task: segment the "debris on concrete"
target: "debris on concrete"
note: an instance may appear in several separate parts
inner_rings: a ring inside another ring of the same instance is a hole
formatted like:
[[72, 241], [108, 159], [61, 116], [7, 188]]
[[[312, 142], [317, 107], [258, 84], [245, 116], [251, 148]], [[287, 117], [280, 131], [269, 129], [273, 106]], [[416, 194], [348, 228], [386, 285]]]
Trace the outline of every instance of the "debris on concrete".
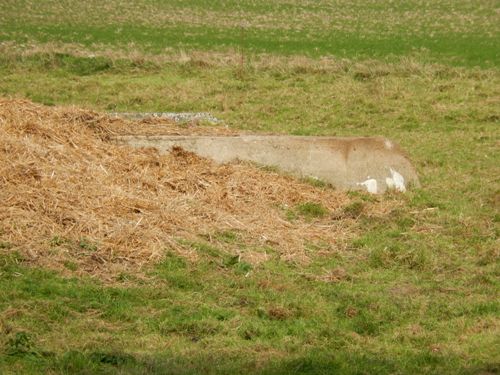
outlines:
[[170, 152], [176, 146], [222, 164], [238, 160], [248, 161], [271, 167], [275, 167], [298, 177], [310, 177], [326, 182], [341, 190], [350, 190], [363, 189], [372, 194], [383, 193], [390, 188], [404, 193], [409, 185], [418, 186], [419, 182], [415, 169], [402, 149], [396, 144], [382, 137], [320, 137], [298, 136], [254, 135], [218, 136], [192, 135], [183, 136], [167, 135], [145, 136], [141, 135], [114, 136], [115, 143], [131, 145], [135, 147], [153, 147], [164, 153]]
[[[163, 120], [140, 124], [111, 118], [103, 114], [71, 107], [48, 107], [27, 101], [0, 98], [0, 229], [2, 241], [10, 247], [1, 251], [15, 251], [22, 255], [24, 262], [57, 270], [68, 275], [91, 275], [110, 282], [123, 272], [140, 275], [149, 263], [160, 261], [168, 249], [196, 263], [199, 255], [186, 243], [209, 239], [226, 254], [238, 257], [252, 265], [269, 259], [268, 247], [283, 261], [308, 262], [311, 245], [317, 241], [330, 244], [331, 251], [341, 251], [359, 230], [355, 217], [347, 216], [333, 220], [330, 214], [311, 219], [289, 216], [290, 210], [309, 201], [330, 213], [343, 212], [358, 199], [341, 191], [319, 187], [284, 174], [261, 168], [246, 162], [219, 164], [178, 147], [163, 154], [152, 148], [135, 148], [116, 144], [112, 138], [117, 135], [136, 134], [138, 128], [145, 133], [156, 131], [192, 131], [192, 127], [180, 126]], [[366, 215], [386, 215], [393, 210], [396, 200], [373, 200], [362, 207]], [[234, 244], [219, 240], [212, 234], [229, 231], [239, 238]], [[70, 261], [75, 270], [65, 267]]]
[[110, 117], [132, 120], [159, 119], [167, 119], [176, 122], [180, 123], [196, 121], [206, 121], [212, 123], [217, 124], [222, 121], [220, 120], [209, 113], [205, 112], [112, 112], [114, 113], [109, 113]]

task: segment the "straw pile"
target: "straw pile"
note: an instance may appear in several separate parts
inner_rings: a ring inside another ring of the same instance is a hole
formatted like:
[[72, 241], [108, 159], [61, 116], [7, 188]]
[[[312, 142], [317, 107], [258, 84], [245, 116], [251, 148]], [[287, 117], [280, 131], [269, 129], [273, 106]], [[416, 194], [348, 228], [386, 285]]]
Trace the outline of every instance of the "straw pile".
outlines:
[[[134, 149], [113, 144], [108, 138], [114, 134], [180, 133], [200, 130], [181, 128], [167, 122], [141, 124], [113, 119], [108, 116], [71, 107], [45, 107], [25, 100], [0, 99], [0, 240], [2, 252], [18, 251], [31, 263], [66, 272], [90, 274], [109, 281], [121, 271], [140, 272], [144, 265], [160, 260], [167, 251], [174, 251], [196, 262], [197, 251], [185, 241], [211, 241], [214, 245], [255, 265], [268, 257], [270, 248], [283, 259], [306, 262], [311, 244], [324, 244], [324, 251], [335, 251], [341, 248], [350, 234], [354, 219], [336, 220], [329, 215], [311, 221], [300, 217], [293, 220], [287, 220], [287, 212], [302, 202], [317, 202], [332, 212], [338, 212], [351, 201], [346, 194], [316, 187], [279, 174], [265, 171], [251, 165], [240, 163], [219, 165], [178, 148], [168, 155], [161, 155], [152, 149]], [[216, 234], [228, 230], [237, 234], [237, 244], [221, 241]]]

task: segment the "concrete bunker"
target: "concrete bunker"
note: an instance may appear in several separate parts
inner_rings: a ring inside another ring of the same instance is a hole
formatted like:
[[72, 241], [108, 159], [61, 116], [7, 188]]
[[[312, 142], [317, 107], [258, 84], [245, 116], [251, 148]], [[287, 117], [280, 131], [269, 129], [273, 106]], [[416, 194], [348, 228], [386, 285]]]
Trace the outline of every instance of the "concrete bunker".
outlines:
[[410, 187], [419, 185], [418, 175], [406, 154], [397, 144], [383, 137], [320, 137], [298, 136], [263, 135], [210, 136], [198, 135], [156, 135], [152, 136], [136, 135], [123, 135], [113, 137], [114, 142], [139, 147], [154, 147], [162, 153], [169, 152], [174, 147], [179, 147], [220, 163], [225, 163], [237, 160], [248, 161], [268, 166], [276, 167], [297, 177], [312, 177], [328, 183], [341, 190], [363, 190], [376, 194], [391, 189], [403, 192]]

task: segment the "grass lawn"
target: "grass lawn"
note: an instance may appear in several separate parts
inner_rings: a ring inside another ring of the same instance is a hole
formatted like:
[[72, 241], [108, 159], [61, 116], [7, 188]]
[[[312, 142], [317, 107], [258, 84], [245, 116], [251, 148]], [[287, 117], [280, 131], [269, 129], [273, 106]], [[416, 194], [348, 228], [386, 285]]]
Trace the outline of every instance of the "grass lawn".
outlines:
[[[227, 232], [183, 244], [199, 255], [196, 263], [166, 248], [162, 262], [147, 264], [140, 274], [119, 274], [111, 282], [92, 277], [69, 276], [31, 265], [16, 249], [4, 227], [0, 227], [0, 373], [159, 374], [220, 373], [309, 374], [494, 374], [500, 371], [499, 241], [500, 223], [500, 74], [499, 70], [500, 18], [495, 1], [295, 1], [150, 1], [1, 1], [0, 8], [0, 96], [24, 98], [51, 106], [73, 104], [96, 111], [206, 111], [223, 120], [227, 127], [249, 131], [309, 135], [384, 135], [404, 146], [419, 171], [422, 187], [407, 193], [374, 197], [350, 191], [354, 203], [346, 212], [355, 218], [359, 236], [333, 249], [323, 242], [308, 245], [309, 262], [297, 263], [274, 256], [256, 266], [228, 261], [221, 250], [243, 247], [237, 233]], [[377, 220], [365, 214], [362, 206], [373, 201], [386, 202], [396, 208]], [[288, 216], [329, 215], [322, 207], [302, 205]], [[68, 263], [68, 273], [78, 270]]]
[[145, 0], [120, 2], [112, 1], [105, 3], [93, 0], [83, 2], [69, 1], [63, 3], [59, 1], [5, 0], [0, 5], [0, 41], [35, 42], [77, 43], [89, 48], [100, 46], [115, 46], [121, 48], [136, 48], [141, 51], [160, 54], [173, 49], [225, 50], [229, 48], [240, 49], [254, 53], [298, 54], [318, 57], [328, 55], [351, 58], [402, 56], [413, 54], [425, 55], [426, 59], [470, 66], [478, 65], [489, 67], [498, 65], [500, 57], [498, 47], [500, 40], [499, 28], [500, 20], [495, 1], [453, 0], [442, 0], [435, 2], [416, 0], [401, 2], [390, 1], [340, 0], [329, 1], [278, 0], [270, 2], [262, 0], [178, 1], [157, 1]]

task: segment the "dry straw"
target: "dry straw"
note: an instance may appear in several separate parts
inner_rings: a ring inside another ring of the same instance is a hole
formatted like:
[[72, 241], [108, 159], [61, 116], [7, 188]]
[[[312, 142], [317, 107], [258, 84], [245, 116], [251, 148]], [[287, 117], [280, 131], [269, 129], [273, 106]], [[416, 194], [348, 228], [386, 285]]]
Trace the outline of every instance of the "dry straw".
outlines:
[[[220, 165], [179, 149], [162, 156], [154, 149], [136, 149], [115, 145], [108, 140], [112, 134], [144, 134], [200, 132], [194, 125], [182, 128], [165, 121], [153, 123], [137, 123], [114, 119], [105, 115], [71, 107], [47, 107], [22, 100], [0, 99], [0, 240], [4, 251], [18, 251], [31, 263], [70, 273], [95, 275], [104, 280], [111, 280], [121, 271], [140, 273], [144, 266], [159, 260], [170, 250], [196, 261], [198, 254], [186, 241], [212, 241], [224, 251], [238, 255], [246, 261], [256, 264], [273, 254], [292, 261], [307, 261], [311, 244], [323, 244], [324, 251], [339, 251], [350, 236], [355, 219], [340, 220], [330, 215], [310, 220], [299, 216], [292, 221], [286, 217], [299, 203], [310, 202], [320, 204], [334, 214], [351, 202], [346, 194], [329, 189], [318, 188], [284, 175], [263, 170], [251, 165], [240, 163]], [[221, 242], [215, 234], [222, 231], [237, 233], [237, 244]], [[384, 204], [373, 204], [368, 210], [380, 212], [386, 209]]]

